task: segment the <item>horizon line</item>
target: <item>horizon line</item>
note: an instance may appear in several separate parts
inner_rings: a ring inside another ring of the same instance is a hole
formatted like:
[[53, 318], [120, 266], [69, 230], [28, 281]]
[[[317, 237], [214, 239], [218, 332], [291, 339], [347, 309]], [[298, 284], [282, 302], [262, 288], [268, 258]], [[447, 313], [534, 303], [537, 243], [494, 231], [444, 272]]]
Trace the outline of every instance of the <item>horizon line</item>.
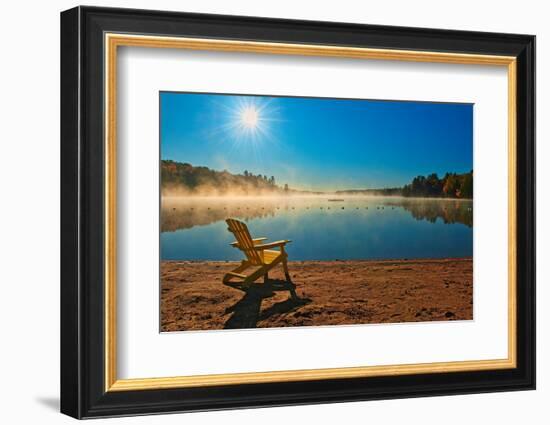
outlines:
[[[379, 187], [375, 187], [349, 188], [323, 189], [309, 189], [290, 187], [290, 183], [280, 183], [274, 186], [278, 188], [287, 184], [289, 185], [289, 190], [301, 192], [320, 193], [330, 193], [345, 192], [358, 191], [401, 190], [407, 185], [411, 183], [414, 178], [419, 177], [427, 177], [432, 174], [434, 174], [440, 179], [447, 174], [452, 174], [459, 175], [471, 173], [473, 174], [473, 167], [468, 171], [448, 171], [444, 174], [440, 176], [438, 172], [432, 172], [425, 174], [416, 174], [409, 178], [408, 182], [400, 186], [398, 185]], [[205, 165], [194, 165], [189, 162], [182, 162], [177, 160], [164, 158], [160, 158], [161, 161], [169, 161], [184, 165], [186, 164], [196, 168], [200, 167], [208, 169], [215, 172], [225, 172], [230, 174], [244, 177], [244, 172], [237, 173], [224, 169], [221, 170], [212, 168]], [[254, 177], [263, 176], [268, 176], [262, 173], [256, 174], [252, 174], [250, 175]]]

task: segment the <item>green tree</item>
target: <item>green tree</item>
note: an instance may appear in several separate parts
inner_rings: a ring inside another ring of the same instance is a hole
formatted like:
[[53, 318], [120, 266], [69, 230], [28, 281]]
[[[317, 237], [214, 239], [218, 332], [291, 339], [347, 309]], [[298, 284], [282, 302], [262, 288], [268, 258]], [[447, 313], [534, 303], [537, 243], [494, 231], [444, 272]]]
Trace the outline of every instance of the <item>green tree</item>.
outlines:
[[468, 173], [463, 176], [463, 178], [460, 190], [461, 194], [461, 197], [466, 198], [473, 198], [473, 175], [472, 173]]

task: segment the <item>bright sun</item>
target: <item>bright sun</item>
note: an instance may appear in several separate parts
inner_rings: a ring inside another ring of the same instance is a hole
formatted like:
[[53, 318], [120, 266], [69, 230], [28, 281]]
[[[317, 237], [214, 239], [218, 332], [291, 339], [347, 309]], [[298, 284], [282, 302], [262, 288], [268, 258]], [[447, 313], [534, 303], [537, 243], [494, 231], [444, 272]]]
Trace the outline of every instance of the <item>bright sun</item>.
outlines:
[[223, 104], [223, 108], [227, 110], [227, 120], [223, 122], [220, 129], [227, 133], [236, 145], [241, 144], [252, 145], [255, 149], [264, 139], [273, 139], [272, 128], [272, 123], [278, 121], [277, 113], [277, 109], [271, 105], [272, 100], [269, 99], [265, 100], [255, 97], [247, 96], [239, 96], [231, 103]]
[[254, 107], [246, 107], [241, 113], [241, 118], [242, 124], [246, 127], [250, 129], [254, 129], [256, 128], [258, 124], [259, 116], [258, 110]]

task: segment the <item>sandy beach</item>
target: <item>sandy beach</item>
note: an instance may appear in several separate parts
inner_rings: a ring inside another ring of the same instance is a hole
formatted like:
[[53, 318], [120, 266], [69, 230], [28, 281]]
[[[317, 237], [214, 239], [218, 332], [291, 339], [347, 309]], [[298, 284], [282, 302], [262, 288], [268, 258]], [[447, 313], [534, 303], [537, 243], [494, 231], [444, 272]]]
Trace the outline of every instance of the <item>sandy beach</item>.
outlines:
[[235, 267], [236, 262], [192, 261], [161, 261], [161, 331], [207, 330], [218, 329], [334, 325], [460, 320], [473, 320], [472, 258], [457, 259], [362, 261], [298, 261], [288, 262], [294, 286], [285, 282], [282, 268], [278, 267], [271, 272], [267, 283], [260, 279], [249, 288], [225, 286], [222, 282], [223, 274]]

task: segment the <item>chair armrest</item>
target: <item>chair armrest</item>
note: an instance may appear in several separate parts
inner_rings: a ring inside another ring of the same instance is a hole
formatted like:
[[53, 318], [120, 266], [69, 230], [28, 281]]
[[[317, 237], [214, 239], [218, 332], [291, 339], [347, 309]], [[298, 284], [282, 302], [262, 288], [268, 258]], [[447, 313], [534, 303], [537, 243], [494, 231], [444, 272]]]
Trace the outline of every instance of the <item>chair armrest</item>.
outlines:
[[262, 244], [254, 246], [255, 251], [256, 250], [263, 250], [276, 247], [281, 246], [281, 247], [292, 241], [289, 240], [279, 240], [281, 241], [276, 241], [264, 244]]
[[[262, 237], [253, 239], [252, 240], [255, 246], [256, 245], [263, 241], [269, 239], [266, 237]], [[239, 245], [238, 241], [235, 241], [229, 244], [234, 247], [239, 247]]]

